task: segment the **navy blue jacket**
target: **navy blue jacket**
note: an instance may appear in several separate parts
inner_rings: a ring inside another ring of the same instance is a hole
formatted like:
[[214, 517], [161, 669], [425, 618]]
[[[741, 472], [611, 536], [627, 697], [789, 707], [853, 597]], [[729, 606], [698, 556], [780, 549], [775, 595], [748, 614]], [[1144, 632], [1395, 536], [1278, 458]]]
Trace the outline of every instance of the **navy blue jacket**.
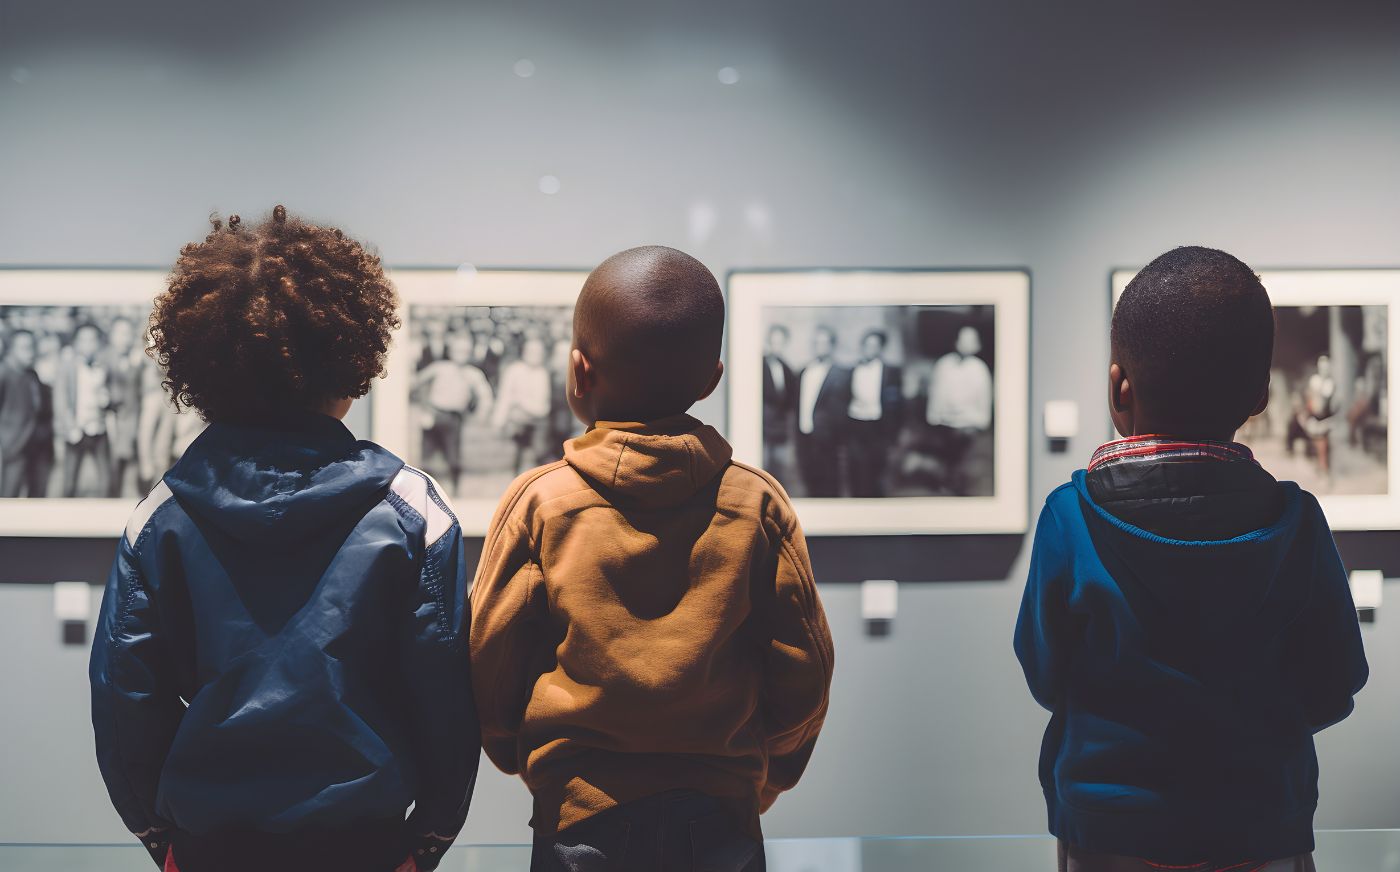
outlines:
[[1272, 524], [1228, 539], [1191, 541], [1166, 538], [1122, 521], [1093, 500], [1083, 471], [1049, 496], [1037, 527], [1031, 569], [1015, 633], [1015, 648], [1034, 698], [1053, 713], [1041, 748], [1040, 774], [1053, 834], [1086, 850], [1178, 863], [1263, 860], [1312, 851], [1318, 775], [1312, 734], [1348, 716], [1368, 673], [1345, 572], [1318, 502], [1291, 482], [1276, 484], [1281, 512]]
[[[469, 680], [467, 576], [460, 528], [431, 479], [371, 442], [358, 442], [338, 420], [309, 414], [275, 429], [211, 424], [134, 513], [112, 566], [93, 646], [90, 674], [98, 760], [113, 802], [126, 826], [152, 846], [173, 835], [176, 857], [187, 872], [247, 844], [288, 859], [288, 867], [312, 862], [295, 854], [317, 844], [323, 866], [388, 870], [412, 850], [423, 850], [419, 866], [431, 868], [463, 824], [479, 760], [479, 732]], [[324, 854], [326, 844], [346, 855], [331, 862]], [[246, 868], [273, 869], [265, 855]]]

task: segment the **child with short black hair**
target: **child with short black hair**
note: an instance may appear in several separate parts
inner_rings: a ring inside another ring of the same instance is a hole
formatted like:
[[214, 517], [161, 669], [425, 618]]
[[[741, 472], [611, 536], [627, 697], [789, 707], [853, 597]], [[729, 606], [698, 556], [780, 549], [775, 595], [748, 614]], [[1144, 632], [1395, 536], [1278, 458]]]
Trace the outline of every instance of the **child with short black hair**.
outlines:
[[590, 275], [576, 304], [567, 400], [589, 432], [565, 445], [565, 460], [526, 473], [508, 490], [493, 521], [472, 593], [471, 652], [485, 751], [503, 771], [521, 774], [534, 795], [535, 871], [590, 869], [755, 872], [765, 864], [758, 817], [803, 774], [825, 716], [833, 661], [832, 645], [797, 518], [780, 484], [762, 471], [731, 461], [731, 448], [717, 431], [684, 414], [719, 382], [724, 303], [716, 279], [698, 260], [673, 249], [653, 246], [629, 250], [608, 259]]
[[1015, 648], [1035, 700], [1054, 713], [1042, 744], [1040, 771], [1052, 833], [1060, 839], [1060, 869], [1075, 872], [1247, 869], [1310, 871], [1318, 776], [1313, 734], [1347, 717], [1368, 673], [1346, 574], [1317, 500], [1291, 482], [1276, 482], [1233, 437], [1238, 428], [1267, 405], [1274, 330], [1271, 306], [1262, 282], [1244, 263], [1219, 250], [1184, 246], [1155, 259], [1128, 284], [1113, 314], [1109, 409], [1122, 440], [1100, 447], [1087, 467], [1050, 495], [1037, 527], [1031, 569], [1016, 629]]
[[373, 442], [357, 441], [340, 420], [381, 372], [396, 317], [396, 296], [377, 258], [339, 230], [298, 220], [279, 205], [267, 222], [245, 228], [236, 216], [181, 254], [150, 318], [150, 340], [174, 403], [196, 410], [209, 424], [131, 517], [111, 571], [93, 646], [90, 673], [98, 761], [121, 819], [168, 871], [229, 872], [334, 869], [343, 872], [434, 869], [464, 821], [479, 758], [466, 648], [466, 569], [459, 526], [433, 481]]

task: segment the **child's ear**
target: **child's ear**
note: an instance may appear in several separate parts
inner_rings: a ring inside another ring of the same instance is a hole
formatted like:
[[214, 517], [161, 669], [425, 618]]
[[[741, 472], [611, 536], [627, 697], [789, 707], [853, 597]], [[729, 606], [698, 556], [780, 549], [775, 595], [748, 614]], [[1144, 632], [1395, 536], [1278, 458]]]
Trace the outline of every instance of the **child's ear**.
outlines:
[[1119, 435], [1126, 438], [1135, 434], [1135, 424], [1133, 418], [1133, 389], [1125, 371], [1119, 364], [1111, 363], [1109, 374], [1110, 400], [1110, 416]]
[[715, 370], [708, 385], [696, 400], [698, 401], [706, 399], [716, 390], [724, 372], [724, 365], [722, 361], [717, 361]]
[[580, 398], [591, 391], [593, 387], [593, 369], [591, 363], [580, 349], [574, 348], [570, 353], [571, 387], [575, 396]]
[[1120, 412], [1130, 411], [1132, 407], [1132, 386], [1125, 372], [1119, 364], [1113, 363], [1110, 367], [1110, 398], [1111, 408]]
[[1269, 404], [1270, 396], [1271, 376], [1266, 381], [1260, 396], [1254, 409], [1250, 414], [1251, 418], [1263, 413]]

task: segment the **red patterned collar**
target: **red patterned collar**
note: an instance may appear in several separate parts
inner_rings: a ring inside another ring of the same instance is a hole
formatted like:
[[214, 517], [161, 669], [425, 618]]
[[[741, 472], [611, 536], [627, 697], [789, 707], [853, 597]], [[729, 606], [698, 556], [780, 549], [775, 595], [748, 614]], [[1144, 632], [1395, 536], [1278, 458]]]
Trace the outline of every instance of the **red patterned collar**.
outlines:
[[1108, 442], [1094, 451], [1088, 466], [1088, 472], [1109, 465], [1167, 460], [1180, 461], [1216, 461], [1257, 463], [1250, 449], [1245, 445], [1234, 442], [1198, 441], [1160, 435], [1142, 435]]

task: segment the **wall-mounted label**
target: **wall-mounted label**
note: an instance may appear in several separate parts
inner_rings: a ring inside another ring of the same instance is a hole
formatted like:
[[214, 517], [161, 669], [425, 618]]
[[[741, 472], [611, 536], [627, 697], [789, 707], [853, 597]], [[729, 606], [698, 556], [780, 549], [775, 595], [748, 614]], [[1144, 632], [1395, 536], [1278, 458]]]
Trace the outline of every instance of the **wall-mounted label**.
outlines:
[[61, 621], [87, 621], [91, 612], [91, 588], [87, 582], [55, 582], [53, 586], [53, 605], [55, 618]]
[[1353, 570], [1350, 574], [1350, 585], [1355, 607], [1359, 609], [1372, 609], [1379, 608], [1381, 604], [1384, 578], [1382, 570]]
[[878, 620], [889, 621], [894, 619], [897, 611], [898, 583], [892, 580], [866, 580], [861, 585], [861, 604], [862, 616], [866, 621]]
[[1079, 411], [1077, 403], [1073, 401], [1058, 400], [1046, 402], [1044, 409], [1044, 426], [1045, 436], [1050, 439], [1069, 439], [1075, 437], [1079, 431]]

